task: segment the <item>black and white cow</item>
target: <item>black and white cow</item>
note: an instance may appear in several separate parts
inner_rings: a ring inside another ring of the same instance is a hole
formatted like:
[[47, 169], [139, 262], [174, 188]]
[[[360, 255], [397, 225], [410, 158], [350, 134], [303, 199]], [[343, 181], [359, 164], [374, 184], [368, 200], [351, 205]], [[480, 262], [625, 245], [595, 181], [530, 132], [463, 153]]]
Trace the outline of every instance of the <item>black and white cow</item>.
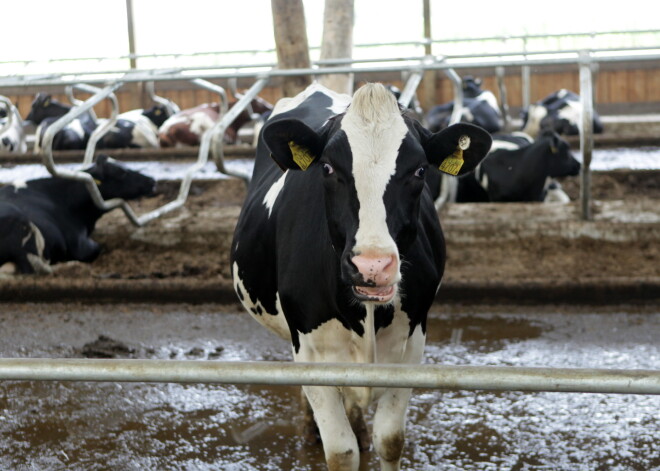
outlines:
[[[504, 122], [501, 111], [498, 105], [497, 100], [492, 92], [481, 89], [481, 80], [466, 76], [463, 81], [463, 105], [461, 121], [471, 123], [479, 126], [491, 133], [499, 132], [504, 127]], [[426, 118], [429, 130], [434, 132], [447, 127], [449, 123], [454, 107], [454, 102], [453, 101], [436, 106], [429, 111]]]
[[23, 121], [17, 108], [6, 99], [0, 102], [0, 151], [6, 151], [16, 153], [23, 153], [27, 152], [27, 147], [23, 125]]
[[475, 171], [458, 179], [458, 184], [456, 202], [558, 202], [567, 202], [568, 198], [555, 178], [579, 175], [580, 164], [571, 153], [569, 144], [553, 131], [545, 131], [535, 140], [523, 133], [514, 133], [510, 135], [495, 135], [491, 151]]
[[[158, 130], [163, 123], [168, 119], [171, 114], [170, 109], [163, 105], [156, 105], [148, 109], [138, 109], [119, 114], [115, 126], [108, 131], [97, 143], [97, 147], [103, 149], [132, 148], [159, 148]], [[98, 120], [99, 125], [103, 124], [104, 120]]]
[[[541, 131], [549, 129], [563, 135], [578, 135], [580, 122], [583, 108], [579, 95], [565, 89], [561, 89], [549, 95], [524, 110], [522, 115], [523, 123], [522, 131], [535, 138]], [[594, 109], [593, 114], [593, 133], [602, 133], [604, 129], [601, 119]]]
[[[234, 286], [240, 300], [256, 320], [292, 343], [295, 362], [419, 363], [422, 359], [426, 330], [426, 316], [439, 287], [445, 265], [445, 246], [442, 231], [424, 178], [428, 166], [435, 166], [455, 175], [471, 171], [487, 153], [492, 140], [487, 132], [470, 124], [457, 124], [434, 135], [401, 111], [393, 94], [380, 84], [368, 84], [358, 89], [352, 99], [314, 84], [297, 96], [279, 101], [261, 133], [251, 185], [236, 228], [231, 254]], [[379, 401], [372, 428], [374, 441], [383, 469], [398, 469], [404, 442], [404, 422], [411, 389], [387, 389], [316, 387], [303, 387], [319, 429], [330, 470], [358, 470], [359, 459], [358, 442], [353, 430], [364, 424], [360, 410], [372, 400]]]
[[[23, 182], [17, 182], [0, 188], [0, 267], [6, 264], [13, 264], [14, 271], [21, 273], [51, 273], [51, 264], [73, 260], [91, 263], [99, 254], [102, 247], [90, 237], [97, 221], [106, 212], [96, 207], [83, 182], [50, 177]], [[126, 199], [133, 199], [154, 194], [155, 182], [152, 178], [131, 170], [105, 155], [99, 155], [95, 164], [86, 170], [96, 181], [104, 199], [119, 197]]]
[[[52, 98], [51, 95], [44, 93], [38, 93], [31, 106], [30, 112], [26, 118], [26, 121], [30, 121], [38, 125], [35, 135], [35, 152], [40, 152], [42, 145], [42, 139], [47, 128], [61, 117], [71, 110], [73, 106], [62, 103]], [[88, 111], [72, 121], [54, 136], [53, 141], [53, 150], [85, 149], [90, 136], [97, 126], [96, 120], [93, 114]]]

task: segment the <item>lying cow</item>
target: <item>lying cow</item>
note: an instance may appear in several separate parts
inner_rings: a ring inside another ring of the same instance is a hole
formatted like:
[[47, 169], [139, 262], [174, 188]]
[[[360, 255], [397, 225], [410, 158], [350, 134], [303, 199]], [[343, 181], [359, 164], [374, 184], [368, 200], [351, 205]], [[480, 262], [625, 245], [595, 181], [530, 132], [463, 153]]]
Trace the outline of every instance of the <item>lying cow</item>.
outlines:
[[[44, 93], [38, 93], [31, 106], [31, 109], [25, 121], [30, 121], [37, 125], [35, 144], [35, 152], [40, 152], [43, 142], [43, 137], [47, 128], [71, 110], [73, 106], [62, 103], [52, 98], [51, 95]], [[67, 125], [62, 130], [55, 134], [52, 145], [53, 150], [85, 149], [90, 136], [97, 126], [95, 116], [89, 111], [87, 111]]]
[[[220, 105], [216, 103], [206, 103], [190, 109], [183, 110], [167, 119], [159, 129], [159, 140], [161, 147], [199, 146], [204, 132], [213, 127], [220, 118]], [[225, 131], [224, 144], [235, 144], [238, 137], [238, 130], [253, 118], [247, 109], [241, 112]], [[250, 104], [254, 114], [265, 114], [272, 111], [272, 105], [257, 96]], [[233, 107], [238, 101], [228, 104], [228, 108]]]
[[[582, 104], [579, 95], [565, 89], [562, 89], [549, 95], [543, 99], [529, 106], [523, 113], [523, 126], [522, 131], [535, 138], [541, 131], [549, 129], [563, 135], [579, 135], [579, 124], [582, 118]], [[602, 133], [604, 128], [599, 116], [594, 109], [593, 114], [593, 133]]]
[[158, 133], [159, 142], [161, 147], [199, 146], [201, 141], [201, 137], [205, 132], [213, 127], [220, 117], [220, 105], [217, 103], [206, 103], [193, 108], [182, 110], [169, 117], [160, 127]]
[[456, 202], [512, 202], [569, 201], [554, 178], [579, 175], [580, 163], [573, 157], [568, 143], [557, 134], [551, 131], [546, 131], [535, 141], [528, 135], [521, 133], [494, 136], [492, 149], [484, 161], [471, 173], [458, 179]]
[[17, 108], [12, 103], [5, 103], [4, 108], [0, 101], [0, 151], [4, 151], [16, 153], [23, 153], [27, 152], [27, 147], [23, 125], [23, 121]]
[[[0, 188], [0, 266], [10, 262], [18, 273], [50, 273], [52, 264], [72, 260], [91, 262], [97, 258], [102, 248], [90, 237], [97, 221], [105, 212], [95, 205], [83, 182], [49, 177], [4, 186]], [[93, 176], [104, 199], [115, 198], [133, 199], [154, 194], [155, 183], [153, 179], [138, 172], [129, 170], [118, 162], [104, 155], [99, 155], [95, 164], [86, 171]]]
[[[281, 100], [264, 126], [259, 140], [252, 182], [236, 228], [231, 253], [234, 286], [240, 300], [255, 319], [292, 343], [295, 362], [420, 363], [424, 352], [426, 315], [435, 298], [445, 268], [445, 246], [442, 230], [424, 177], [430, 165], [456, 176], [471, 171], [486, 154], [492, 141], [488, 132], [469, 124], [458, 124], [434, 134], [402, 113], [393, 94], [380, 84], [364, 84], [351, 99], [314, 84], [298, 96]], [[411, 389], [302, 387], [313, 410], [330, 470], [357, 470], [360, 461], [358, 441], [353, 430], [362, 430], [365, 423], [360, 410], [373, 400], [378, 402], [373, 424], [373, 439], [383, 469], [398, 469], [404, 443], [404, 422]]]
[[[167, 120], [170, 115], [170, 109], [163, 105], [156, 105], [148, 109], [138, 109], [119, 114], [117, 121], [114, 127], [101, 137], [97, 144], [97, 148], [104, 149], [133, 148], [159, 148], [158, 130], [163, 123]], [[99, 126], [104, 122], [99, 119]]]
[[[501, 111], [498, 105], [497, 100], [492, 92], [481, 89], [481, 80], [467, 76], [463, 81], [463, 105], [461, 118], [461, 122], [468, 122], [479, 126], [491, 133], [499, 132], [504, 127], [504, 122]], [[454, 109], [454, 102], [452, 101], [432, 108], [427, 115], [426, 119], [429, 129], [434, 132], [447, 127]]]

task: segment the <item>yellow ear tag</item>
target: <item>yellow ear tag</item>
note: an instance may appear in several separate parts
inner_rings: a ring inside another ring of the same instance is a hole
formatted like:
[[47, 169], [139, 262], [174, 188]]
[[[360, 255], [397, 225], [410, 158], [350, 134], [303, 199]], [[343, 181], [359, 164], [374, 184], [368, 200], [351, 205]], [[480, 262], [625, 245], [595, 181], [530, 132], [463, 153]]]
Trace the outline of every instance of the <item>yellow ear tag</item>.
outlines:
[[289, 141], [288, 144], [292, 153], [293, 159], [296, 164], [304, 171], [310, 166], [314, 159], [314, 156], [305, 148], [297, 144], [293, 141]]
[[98, 179], [94, 179], [94, 181], [98, 187], [99, 186], [102, 184], [102, 181]]
[[466, 135], [462, 135], [459, 139], [458, 144], [455, 150], [451, 155], [444, 159], [438, 169], [448, 174], [457, 176], [464, 163], [463, 155], [463, 151], [468, 149], [470, 145], [470, 138]]

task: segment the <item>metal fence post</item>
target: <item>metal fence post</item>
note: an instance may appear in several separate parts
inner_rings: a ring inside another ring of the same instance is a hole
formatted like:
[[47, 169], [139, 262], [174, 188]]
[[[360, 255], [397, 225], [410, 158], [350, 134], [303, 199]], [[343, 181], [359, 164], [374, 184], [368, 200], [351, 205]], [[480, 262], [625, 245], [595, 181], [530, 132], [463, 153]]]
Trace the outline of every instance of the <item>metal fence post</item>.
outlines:
[[591, 175], [590, 166], [592, 158], [593, 146], [593, 101], [592, 78], [592, 61], [589, 53], [585, 51], [580, 54], [580, 95], [582, 106], [582, 114], [579, 128], [580, 132], [580, 147], [583, 158], [581, 170], [581, 186], [580, 190], [581, 208], [581, 218], [584, 220], [592, 220], [590, 195], [591, 185]]

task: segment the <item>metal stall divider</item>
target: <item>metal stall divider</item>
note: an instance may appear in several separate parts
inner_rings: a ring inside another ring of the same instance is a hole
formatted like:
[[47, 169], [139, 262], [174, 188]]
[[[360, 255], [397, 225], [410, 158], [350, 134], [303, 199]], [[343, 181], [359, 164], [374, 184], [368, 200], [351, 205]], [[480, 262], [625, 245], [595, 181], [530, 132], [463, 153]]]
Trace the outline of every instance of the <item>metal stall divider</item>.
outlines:
[[164, 106], [170, 111], [170, 115], [171, 114], [179, 113], [180, 109], [178, 105], [172, 101], [166, 98], [160, 96], [155, 93], [155, 82], [153, 80], [145, 82], [145, 89], [150, 99], [154, 102]]
[[[455, 124], [460, 122], [462, 116], [464, 97], [461, 78], [453, 68], [445, 68], [444, 73], [452, 82], [454, 94], [454, 104], [451, 116], [449, 121], [449, 125]], [[455, 199], [457, 188], [457, 183], [456, 178], [443, 173], [441, 176], [441, 190], [440, 194], [434, 203], [436, 210], [440, 210], [447, 203]]]
[[[141, 226], [154, 219], [166, 213], [183, 206], [187, 198], [194, 174], [206, 165], [210, 151], [214, 152], [216, 165], [219, 171], [227, 175], [243, 179], [247, 184], [251, 176], [239, 172], [235, 172], [225, 169], [222, 150], [222, 138], [226, 129], [247, 106], [251, 101], [263, 88], [269, 82], [267, 77], [256, 82], [244, 96], [210, 129], [203, 134], [200, 145], [197, 161], [187, 170], [181, 183], [179, 192], [176, 199], [138, 218], [134, 224]], [[208, 82], [201, 80], [194, 82], [204, 88], [211, 88], [218, 92], [222, 87], [212, 84], [208, 87]], [[215, 139], [215, 146], [211, 146]], [[214, 149], [219, 146], [219, 150]]]

